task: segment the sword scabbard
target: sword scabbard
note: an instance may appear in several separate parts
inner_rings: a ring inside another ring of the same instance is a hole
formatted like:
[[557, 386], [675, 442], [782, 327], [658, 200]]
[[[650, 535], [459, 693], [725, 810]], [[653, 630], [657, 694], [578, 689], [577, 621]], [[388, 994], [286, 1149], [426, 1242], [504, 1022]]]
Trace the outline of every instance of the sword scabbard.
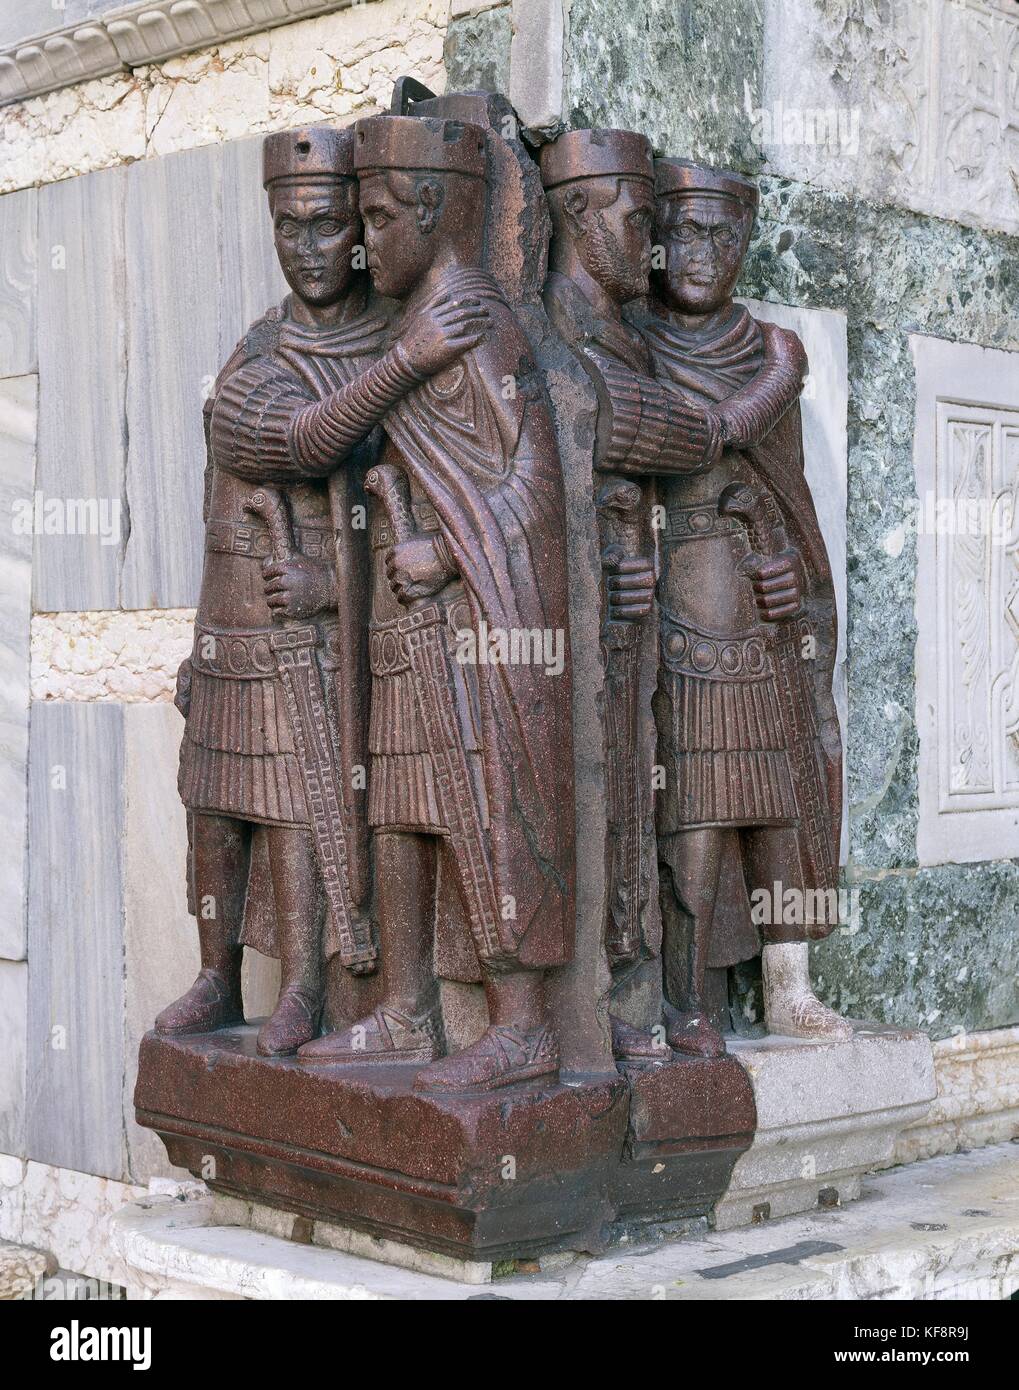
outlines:
[[[302, 779], [314, 848], [331, 920], [339, 942], [339, 953], [343, 965], [357, 975], [373, 971], [378, 960], [370, 923], [357, 909], [353, 897], [338, 755], [338, 740], [330, 724], [329, 708], [318, 653], [320, 634], [315, 623], [285, 621], [279, 612], [272, 616], [278, 629], [270, 639]], [[244, 509], [263, 519], [271, 537], [273, 560], [288, 563], [297, 551], [288, 502], [282, 490], [265, 486], [252, 495]]]

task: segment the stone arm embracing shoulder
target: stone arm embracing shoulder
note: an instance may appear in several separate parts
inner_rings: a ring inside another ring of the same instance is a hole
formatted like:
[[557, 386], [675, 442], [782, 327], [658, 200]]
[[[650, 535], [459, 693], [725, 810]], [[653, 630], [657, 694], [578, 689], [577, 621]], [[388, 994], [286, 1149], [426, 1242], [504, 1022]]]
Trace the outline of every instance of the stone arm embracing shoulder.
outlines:
[[801, 341], [794, 332], [768, 322], [757, 321], [762, 334], [764, 360], [760, 369], [746, 385], [715, 407], [713, 412], [719, 420], [724, 445], [738, 449], [751, 448], [761, 443], [799, 398], [808, 369], [807, 357]]
[[238, 476], [254, 483], [292, 483], [303, 478], [323, 477], [333, 472], [400, 399], [479, 342], [487, 324], [487, 313], [482, 305], [442, 294], [412, 316], [394, 347], [355, 379], [322, 400], [313, 400], [300, 382], [287, 372], [267, 372], [264, 361], [249, 361], [221, 383], [211, 414], [210, 429], [213, 457]]
[[718, 459], [723, 445], [721, 425], [716, 413], [688, 403], [681, 394], [668, 384], [616, 363], [601, 359], [598, 372], [591, 374], [599, 400], [595, 448], [595, 467], [600, 470], [635, 477], [681, 474], [688, 475], [708, 471]]
[[759, 444], [798, 400], [807, 370], [807, 357], [797, 334], [771, 323], [760, 322], [765, 359], [751, 381], [713, 408], [689, 403], [673, 385], [614, 364], [600, 363], [598, 434], [596, 444], [596, 467], [634, 476], [702, 473], [714, 466], [725, 446], [743, 450]]

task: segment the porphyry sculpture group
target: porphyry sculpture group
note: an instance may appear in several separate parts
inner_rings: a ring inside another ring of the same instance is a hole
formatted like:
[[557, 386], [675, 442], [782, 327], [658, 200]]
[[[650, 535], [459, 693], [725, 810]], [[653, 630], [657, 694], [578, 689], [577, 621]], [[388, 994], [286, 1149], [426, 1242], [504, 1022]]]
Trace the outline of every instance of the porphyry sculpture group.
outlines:
[[[811, 992], [806, 943], [835, 926], [842, 755], [831, 688], [836, 622], [831, 574], [804, 472], [798, 400], [808, 365], [796, 335], [755, 319], [732, 299], [758, 200], [749, 180], [675, 158], [655, 159], [644, 136], [624, 130], [572, 130], [530, 155], [502, 98], [478, 92], [435, 97], [405, 79], [392, 115], [268, 136], [263, 172], [277, 252], [291, 294], [250, 329], [221, 372], [206, 410], [205, 566], [192, 655], [179, 673], [177, 703], [185, 718], [179, 782], [189, 827], [188, 902], [199, 924], [201, 973], [143, 1042], [136, 1102], [140, 1119], [164, 1136], [171, 1158], [223, 1188], [437, 1249], [490, 1256], [602, 1240], [617, 1223], [707, 1211], [754, 1132], [753, 1099], [743, 1070], [727, 1052], [729, 966], [763, 957], [764, 1020], [770, 1033], [845, 1040], [852, 1030]], [[240, 962], [245, 944], [280, 959], [282, 988], [270, 1018], [244, 1025]], [[797, 925], [752, 921], [749, 894], [779, 883], [805, 899]], [[579, 700], [580, 671], [601, 673], [597, 703]]]

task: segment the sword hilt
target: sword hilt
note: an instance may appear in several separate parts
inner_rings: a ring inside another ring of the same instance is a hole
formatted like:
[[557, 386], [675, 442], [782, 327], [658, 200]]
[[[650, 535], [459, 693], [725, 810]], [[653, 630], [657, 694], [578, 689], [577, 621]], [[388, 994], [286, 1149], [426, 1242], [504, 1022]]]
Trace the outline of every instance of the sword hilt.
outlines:
[[766, 558], [771, 558], [787, 548], [788, 544], [783, 527], [774, 525], [770, 516], [765, 492], [743, 483], [735, 482], [728, 485], [721, 494], [718, 505], [718, 515], [739, 520], [747, 530], [752, 549]]
[[290, 561], [297, 549], [291, 520], [285, 495], [277, 488], [266, 486], [256, 491], [244, 506], [244, 510], [261, 517], [269, 532], [273, 558], [277, 562], [284, 563]]
[[637, 557], [639, 546], [639, 510], [643, 497], [640, 487], [631, 480], [620, 477], [606, 483], [598, 493], [596, 504], [598, 512], [610, 520], [619, 539], [618, 546], [624, 558], [633, 559]]
[[[406, 473], [392, 464], [381, 464], [372, 468], [366, 476], [364, 486], [366, 491], [378, 497], [386, 514], [395, 545], [411, 539], [417, 534]], [[431, 601], [427, 596], [414, 599], [402, 598], [402, 605], [412, 611], [428, 605]]]
[[[273, 560], [278, 563], [288, 563], [297, 551], [297, 547], [287, 499], [282, 491], [274, 487], [266, 486], [256, 491], [244, 506], [244, 510], [261, 518], [266, 526], [269, 533]], [[272, 621], [279, 624], [285, 621], [282, 610], [273, 610]]]
[[[737, 482], [728, 485], [721, 494], [718, 505], [719, 516], [735, 518], [744, 525], [747, 531], [752, 550], [766, 559], [773, 558], [789, 549], [789, 541], [784, 525], [780, 522], [774, 523], [767, 505], [768, 499], [766, 493], [747, 484]], [[784, 621], [795, 621], [802, 612], [802, 604], [797, 613], [789, 615]]]
[[397, 545], [414, 537], [416, 531], [406, 474], [393, 464], [379, 464], [371, 469], [366, 476], [364, 484], [365, 490], [378, 497], [382, 505]]

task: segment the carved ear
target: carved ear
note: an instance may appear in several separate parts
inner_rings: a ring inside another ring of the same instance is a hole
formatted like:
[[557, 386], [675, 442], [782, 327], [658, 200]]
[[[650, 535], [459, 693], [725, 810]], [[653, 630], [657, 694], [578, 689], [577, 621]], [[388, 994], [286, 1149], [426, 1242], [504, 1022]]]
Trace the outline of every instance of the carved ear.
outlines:
[[445, 190], [442, 181], [433, 177], [424, 177], [419, 180], [415, 189], [417, 204], [417, 222], [421, 231], [426, 234], [432, 232], [438, 224], [443, 203]]
[[587, 192], [581, 188], [567, 189], [562, 201], [563, 214], [573, 236], [577, 237], [583, 234], [583, 229], [580, 219], [583, 213], [587, 210], [589, 201]]

